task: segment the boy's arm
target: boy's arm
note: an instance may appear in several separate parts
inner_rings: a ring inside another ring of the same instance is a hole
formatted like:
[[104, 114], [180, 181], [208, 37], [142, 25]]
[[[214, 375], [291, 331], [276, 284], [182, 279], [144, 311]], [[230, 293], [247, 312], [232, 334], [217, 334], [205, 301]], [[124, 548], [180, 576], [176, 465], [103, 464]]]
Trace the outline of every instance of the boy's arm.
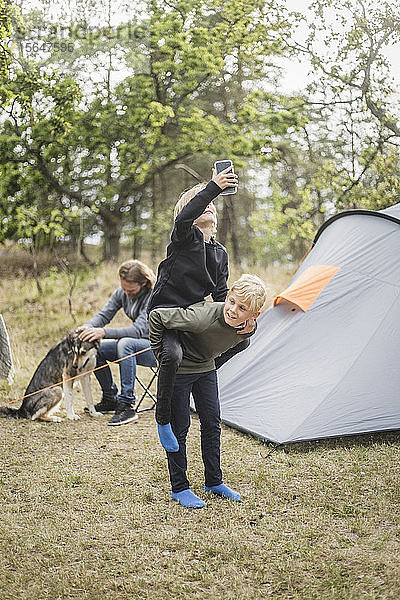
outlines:
[[197, 193], [180, 212], [175, 219], [174, 227], [171, 238], [173, 242], [177, 242], [181, 241], [185, 238], [193, 223], [204, 211], [210, 202], [220, 194], [222, 190], [215, 182], [211, 180], [204, 189]]
[[149, 315], [149, 327], [151, 347], [155, 353], [158, 353], [162, 345], [162, 338], [164, 329], [172, 329], [193, 332], [203, 332], [216, 317], [203, 305], [212, 303], [203, 302], [185, 308], [163, 308], [153, 309]]

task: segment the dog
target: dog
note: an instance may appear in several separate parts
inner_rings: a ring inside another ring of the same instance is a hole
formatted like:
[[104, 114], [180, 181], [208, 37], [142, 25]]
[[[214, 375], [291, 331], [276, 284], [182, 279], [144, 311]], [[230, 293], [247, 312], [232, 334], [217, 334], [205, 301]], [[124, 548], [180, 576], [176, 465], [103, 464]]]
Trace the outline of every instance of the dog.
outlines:
[[[39, 364], [25, 391], [23, 402], [20, 408], [0, 407], [0, 416], [6, 417], [23, 418], [34, 420], [59, 422], [64, 419], [52, 414], [58, 410], [64, 397], [68, 420], [76, 420], [80, 418], [75, 412], [73, 406], [73, 386], [74, 380], [67, 381], [70, 378], [95, 368], [97, 351], [99, 347], [99, 341], [89, 342], [80, 340], [78, 332], [72, 331], [65, 338], [51, 349]], [[90, 415], [94, 417], [104, 416], [95, 410], [90, 385], [90, 373], [79, 377]], [[43, 389], [62, 381], [62, 386], [58, 385], [47, 389]]]

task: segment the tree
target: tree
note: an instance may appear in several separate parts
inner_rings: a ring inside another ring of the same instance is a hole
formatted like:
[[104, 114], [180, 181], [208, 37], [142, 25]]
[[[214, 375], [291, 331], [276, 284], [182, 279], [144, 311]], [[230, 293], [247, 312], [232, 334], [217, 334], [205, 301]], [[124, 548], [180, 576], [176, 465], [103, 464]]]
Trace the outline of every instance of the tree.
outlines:
[[0, 0], [0, 76], [3, 77], [6, 75], [9, 61], [9, 40], [11, 32], [11, 7], [10, 3], [6, 0]]
[[[383, 135], [400, 136], [400, 130], [393, 100], [394, 85], [385, 49], [400, 42], [400, 9], [398, 3], [393, 0], [384, 0], [378, 4], [372, 0], [347, 0], [343, 2], [332, 0], [328, 3], [316, 0], [311, 7], [316, 17], [305, 45], [296, 49], [308, 54], [319, 82], [310, 88], [316, 92], [324, 88], [324, 104], [335, 104], [367, 108], [377, 127], [383, 129]], [[322, 56], [315, 49], [315, 41], [320, 37], [323, 32], [326, 51]], [[336, 18], [332, 21], [332, 10]]]
[[[311, 5], [316, 17], [304, 46], [296, 49], [309, 55], [315, 79], [309, 87], [306, 102], [309, 106], [325, 108], [324, 115], [333, 128], [336, 122], [344, 145], [342, 160], [335, 176], [341, 189], [333, 200], [337, 209], [349, 206], [361, 206], [357, 199], [357, 186], [362, 187], [370, 169], [375, 170], [382, 164], [382, 157], [396, 152], [400, 142], [400, 133], [398, 103], [396, 99], [396, 89], [385, 50], [389, 47], [400, 42], [400, 7], [392, 0], [385, 0], [378, 4], [370, 0], [347, 0], [343, 2], [333, 0], [327, 4], [317, 0]], [[321, 38], [323, 32], [326, 51], [322, 53], [315, 50], [316, 41]], [[361, 192], [359, 200], [363, 202]]]
[[[269, 151], [271, 159], [271, 195], [265, 199], [263, 210], [269, 214], [268, 227], [262, 219], [260, 210], [253, 215], [253, 223], [256, 233], [255, 243], [259, 250], [277, 259], [281, 254], [298, 261], [311, 243], [316, 231], [325, 219], [340, 210], [351, 208], [381, 209], [399, 201], [399, 151], [398, 104], [395, 99], [396, 90], [384, 52], [386, 47], [399, 41], [399, 27], [400, 11], [396, 3], [385, 1], [379, 4], [365, 0], [354, 0], [322, 2], [318, 0], [312, 4], [313, 17], [305, 43], [289, 42], [290, 49], [310, 57], [313, 81], [298, 102], [304, 116], [303, 126]], [[318, 43], [323, 37], [324, 45]]]
[[10, 0], [0, 0], [0, 101], [5, 105], [9, 98], [6, 87], [4, 83], [8, 75], [9, 66], [11, 62], [12, 58], [11, 38], [12, 34], [12, 18], [16, 16], [16, 11], [15, 7]]
[[[238, 0], [218, 6], [209, 0], [176, 0], [172, 2], [151, 0], [148, 5], [148, 16], [141, 24], [143, 35], [140, 46], [146, 68], [134, 69], [127, 36], [111, 40], [106, 30], [98, 32], [96, 39], [84, 38], [74, 42], [74, 52], [49, 64], [49, 58], [39, 52], [35, 60], [24, 57], [25, 72], [14, 70], [8, 86], [20, 95], [9, 111], [2, 139], [3, 149], [2, 168], [8, 182], [6, 203], [11, 206], [25, 201], [26, 197], [46, 196], [50, 202], [62, 209], [77, 206], [95, 216], [93, 221], [104, 234], [104, 256], [117, 258], [122, 231], [138, 230], [152, 219], [153, 231], [152, 239], [156, 241], [164, 225], [160, 178], [176, 164], [202, 154], [229, 155], [233, 158], [258, 154], [261, 143], [293, 123], [293, 114], [274, 115], [273, 102], [265, 118], [257, 110], [266, 97], [262, 89], [255, 91], [265, 69], [268, 56], [280, 50], [280, 28], [287, 27], [276, 2], [253, 0], [249, 3]], [[104, 62], [108, 55], [109, 61], [103, 71], [104, 79], [91, 84], [87, 91], [77, 83], [89, 65]], [[131, 72], [117, 86], [111, 83], [117, 59]], [[217, 97], [223, 93], [225, 98], [220, 109]]]

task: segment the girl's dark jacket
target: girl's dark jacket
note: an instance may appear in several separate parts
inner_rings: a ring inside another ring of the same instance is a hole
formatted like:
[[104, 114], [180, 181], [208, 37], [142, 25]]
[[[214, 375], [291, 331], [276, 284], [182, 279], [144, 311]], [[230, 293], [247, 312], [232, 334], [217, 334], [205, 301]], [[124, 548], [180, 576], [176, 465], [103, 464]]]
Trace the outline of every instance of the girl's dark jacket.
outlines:
[[192, 304], [202, 301], [211, 294], [214, 301], [224, 301], [228, 290], [227, 286], [228, 272], [228, 256], [224, 247], [212, 238], [208, 243], [204, 241], [203, 233], [193, 223], [204, 211], [208, 204], [223, 190], [211, 180], [205, 188], [192, 198], [176, 217], [170, 243], [167, 248], [167, 257], [159, 264], [156, 282], [149, 301], [148, 311], [161, 307], [180, 307], [185, 308]]

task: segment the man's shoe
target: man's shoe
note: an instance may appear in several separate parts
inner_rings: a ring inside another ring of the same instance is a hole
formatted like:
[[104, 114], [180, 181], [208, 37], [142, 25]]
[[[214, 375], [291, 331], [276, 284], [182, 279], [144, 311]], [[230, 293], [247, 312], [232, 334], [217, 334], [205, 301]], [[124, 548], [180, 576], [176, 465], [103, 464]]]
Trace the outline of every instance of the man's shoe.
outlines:
[[113, 412], [117, 410], [117, 401], [115, 400], [106, 400], [103, 398], [100, 403], [96, 404], [95, 407], [96, 411], [102, 413]]
[[124, 406], [122, 407], [118, 407], [117, 410], [113, 416], [108, 422], [108, 425], [112, 426], [116, 426], [129, 423], [138, 420], [138, 416], [135, 409], [130, 406]]
[[[103, 398], [100, 403], [96, 404], [94, 407], [96, 411], [105, 414], [103, 413], [113, 412], [117, 410], [118, 405], [116, 400], [106, 400]], [[89, 408], [85, 407], [83, 412], [89, 412]]]

